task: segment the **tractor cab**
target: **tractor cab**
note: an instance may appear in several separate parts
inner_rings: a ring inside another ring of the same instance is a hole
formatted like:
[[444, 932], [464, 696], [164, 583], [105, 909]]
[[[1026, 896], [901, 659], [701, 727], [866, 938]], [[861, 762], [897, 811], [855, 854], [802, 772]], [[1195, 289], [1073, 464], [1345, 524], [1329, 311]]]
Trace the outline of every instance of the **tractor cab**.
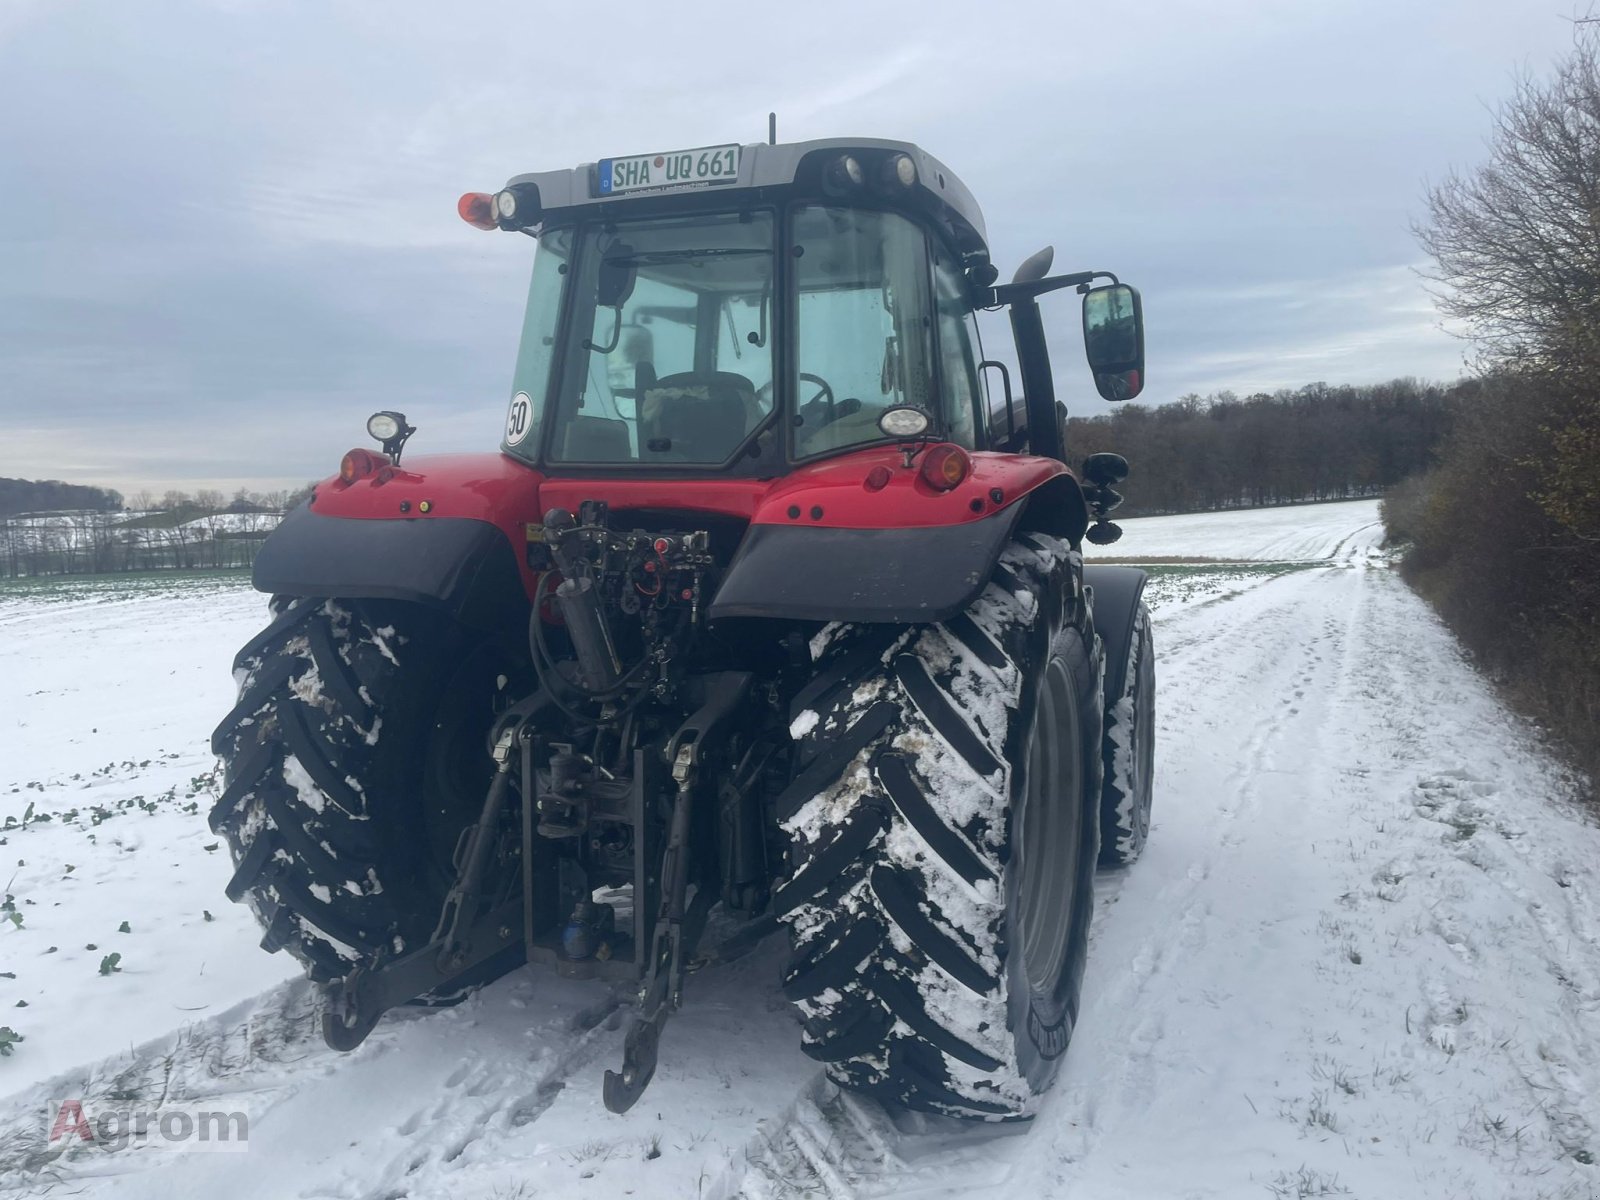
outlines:
[[[969, 449], [1021, 448], [1017, 430], [1056, 424], [1043, 331], [1019, 328], [1019, 356], [1030, 401], [1050, 418], [1033, 422], [1006, 396], [993, 415], [984, 394], [984, 360], [973, 315], [980, 308], [1033, 299], [1044, 285], [1087, 284], [1098, 273], [1046, 281], [1036, 255], [1018, 298], [996, 289], [981, 214], [970, 193], [944, 164], [911, 144], [860, 139], [727, 147], [599, 160], [572, 170], [517, 176], [499, 194], [471, 193], [461, 199], [461, 216], [479, 227], [521, 231], [539, 239], [502, 449], [549, 475], [629, 472], [774, 477], [806, 462], [914, 434]], [[1136, 293], [1116, 287], [1094, 289], [1096, 379], [1122, 399], [1136, 394], [1143, 376]], [[1036, 451], [1060, 457], [1058, 440], [1045, 435]]]

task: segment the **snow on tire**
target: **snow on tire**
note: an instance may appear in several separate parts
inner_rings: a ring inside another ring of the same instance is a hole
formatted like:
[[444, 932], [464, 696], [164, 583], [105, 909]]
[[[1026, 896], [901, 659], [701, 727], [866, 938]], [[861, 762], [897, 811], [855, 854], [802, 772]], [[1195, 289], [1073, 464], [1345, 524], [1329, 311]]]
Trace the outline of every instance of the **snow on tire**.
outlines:
[[1150, 613], [1141, 601], [1136, 617], [1121, 694], [1107, 704], [1102, 755], [1104, 772], [1101, 821], [1101, 864], [1112, 867], [1129, 865], [1141, 855], [1148, 837], [1152, 802], [1153, 775], [1155, 660]]
[[304, 964], [311, 978], [322, 983], [345, 975], [357, 965], [398, 954], [416, 937], [427, 937], [439, 909], [416, 884], [420, 874], [414, 813], [398, 780], [419, 775], [416, 722], [399, 684], [402, 655], [414, 669], [433, 624], [422, 615], [404, 632], [393, 621], [369, 619], [361, 608], [335, 601], [303, 599], [273, 606], [276, 618], [235, 656], [238, 701], [213, 734], [212, 747], [225, 764], [224, 789], [210, 816], [211, 828], [228, 840], [236, 867], [226, 892], [231, 900], [247, 902], [264, 927], [263, 949], [286, 949]]
[[1099, 651], [1083, 610], [1076, 553], [1061, 539], [1026, 533], [1006, 551], [978, 601], [952, 620], [918, 627], [829, 626], [812, 642], [815, 674], [790, 709], [799, 771], [779, 802], [779, 818], [791, 838], [791, 873], [774, 895], [774, 907], [790, 928], [794, 951], [783, 986], [801, 1015], [804, 1051], [823, 1062], [834, 1081], [914, 1109], [995, 1120], [1028, 1115], [1053, 1078], [1076, 1017], [1097, 855], [1100, 782]]

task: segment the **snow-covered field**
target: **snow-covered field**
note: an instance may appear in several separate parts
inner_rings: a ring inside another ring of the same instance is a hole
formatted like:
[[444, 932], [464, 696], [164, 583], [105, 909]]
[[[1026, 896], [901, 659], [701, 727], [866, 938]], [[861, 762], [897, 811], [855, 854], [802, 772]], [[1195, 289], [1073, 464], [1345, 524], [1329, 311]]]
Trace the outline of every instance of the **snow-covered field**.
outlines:
[[[781, 946], [692, 977], [686, 1009], [666, 1029], [658, 1077], [633, 1112], [613, 1117], [600, 1104], [600, 1071], [620, 1061], [621, 1018], [605, 988], [519, 971], [452, 1011], [391, 1016], [355, 1054], [326, 1051], [316, 1034], [310, 997], [283, 958], [260, 953], [250, 916], [221, 897], [228, 867], [205, 826], [209, 728], [230, 703], [229, 657], [261, 620], [261, 599], [234, 583], [134, 584], [0, 593], [0, 822], [21, 824], [29, 804], [55, 819], [0, 831], [11, 902], [0, 914], [0, 1021], [25, 1037], [0, 1063], [0, 1193], [24, 1195], [415, 1198], [448, 1197], [1095, 1197], [1599, 1197], [1600, 1185], [1600, 830], [1567, 804], [1562, 776], [1462, 659], [1448, 634], [1386, 566], [1372, 502], [1132, 521], [1114, 555], [1254, 561], [1164, 567], [1152, 584], [1160, 694], [1155, 826], [1145, 858], [1127, 873], [1102, 873], [1082, 1014], [1059, 1085], [1031, 1125], [975, 1128], [903, 1119], [828, 1087], [806, 1057], [776, 982]], [[250, 1137], [246, 1154], [80, 1153], [50, 1162], [45, 1102], [70, 1098], [247, 1111]]]
[[1377, 499], [1359, 501], [1120, 520], [1125, 534], [1117, 543], [1094, 552], [1094, 556], [1141, 561], [1186, 557], [1264, 561], [1319, 561], [1375, 552], [1382, 535]]
[[[242, 573], [169, 580], [158, 575], [0, 589], [0, 826], [0, 877], [17, 917], [0, 921], [0, 978], [0, 1021], [27, 1039], [0, 1061], [0, 1087], [8, 1092], [86, 1061], [108, 1056], [258, 993], [292, 975], [289, 962], [259, 952], [253, 917], [221, 895], [232, 866], [204, 821], [214, 761], [207, 746], [208, 728], [230, 706], [234, 688], [228, 669], [234, 650], [262, 624], [263, 604]], [[109, 954], [121, 954], [116, 971], [101, 977], [98, 967]]]

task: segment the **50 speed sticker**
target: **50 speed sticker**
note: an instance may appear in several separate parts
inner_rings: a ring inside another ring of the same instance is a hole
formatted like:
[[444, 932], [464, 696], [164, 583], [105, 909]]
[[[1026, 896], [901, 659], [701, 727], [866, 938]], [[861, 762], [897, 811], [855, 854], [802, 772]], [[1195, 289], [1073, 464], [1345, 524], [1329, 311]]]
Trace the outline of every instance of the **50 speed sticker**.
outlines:
[[505, 436], [506, 443], [511, 446], [519, 445], [527, 436], [533, 427], [531, 399], [527, 393], [519, 392], [513, 397], [508, 412]]

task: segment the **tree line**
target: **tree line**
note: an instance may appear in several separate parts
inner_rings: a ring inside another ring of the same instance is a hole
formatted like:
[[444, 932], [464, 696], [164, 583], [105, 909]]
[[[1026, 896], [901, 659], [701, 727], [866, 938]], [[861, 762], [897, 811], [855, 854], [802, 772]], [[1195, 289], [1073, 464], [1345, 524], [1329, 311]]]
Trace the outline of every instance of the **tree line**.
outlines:
[[32, 512], [81, 510], [101, 512], [114, 512], [123, 509], [123, 496], [115, 490], [51, 480], [34, 481], [12, 478], [0, 477], [0, 517]]
[[1519, 709], [1556, 734], [1594, 786], [1600, 783], [1600, 494], [1600, 77], [1600, 31], [1589, 25], [1549, 80], [1525, 79], [1494, 115], [1486, 163], [1476, 170], [1451, 176], [1427, 194], [1427, 218], [1416, 231], [1435, 263], [1442, 310], [1466, 324], [1481, 351], [1481, 367], [1440, 447], [1438, 465], [1391, 492], [1382, 505], [1390, 536], [1410, 542], [1403, 569], [1495, 677]]
[[285, 511], [309, 496], [314, 485], [308, 483], [300, 488], [256, 491], [241, 487], [229, 495], [218, 489], [201, 489], [192, 493], [172, 488], [158, 494], [146, 488], [127, 498], [114, 489], [56, 481], [0, 477], [0, 517], [70, 512], [137, 513], [192, 511], [196, 513], [220, 512]]
[[1067, 444], [1075, 460], [1103, 450], [1123, 454], [1132, 465], [1121, 515], [1186, 512], [1370, 496], [1429, 466], [1461, 400], [1456, 389], [1405, 378], [1372, 385], [1311, 384], [1297, 389], [1240, 397], [1225, 391], [1206, 396], [1192, 394], [1157, 408], [1128, 403], [1101, 417], [1068, 419]]
[[8, 578], [180, 569], [221, 569], [249, 567], [259, 546], [288, 509], [307, 497], [311, 488], [258, 492], [241, 488], [230, 497], [215, 489], [136, 494], [127, 502], [114, 490], [58, 482], [0, 479], [0, 578]]

